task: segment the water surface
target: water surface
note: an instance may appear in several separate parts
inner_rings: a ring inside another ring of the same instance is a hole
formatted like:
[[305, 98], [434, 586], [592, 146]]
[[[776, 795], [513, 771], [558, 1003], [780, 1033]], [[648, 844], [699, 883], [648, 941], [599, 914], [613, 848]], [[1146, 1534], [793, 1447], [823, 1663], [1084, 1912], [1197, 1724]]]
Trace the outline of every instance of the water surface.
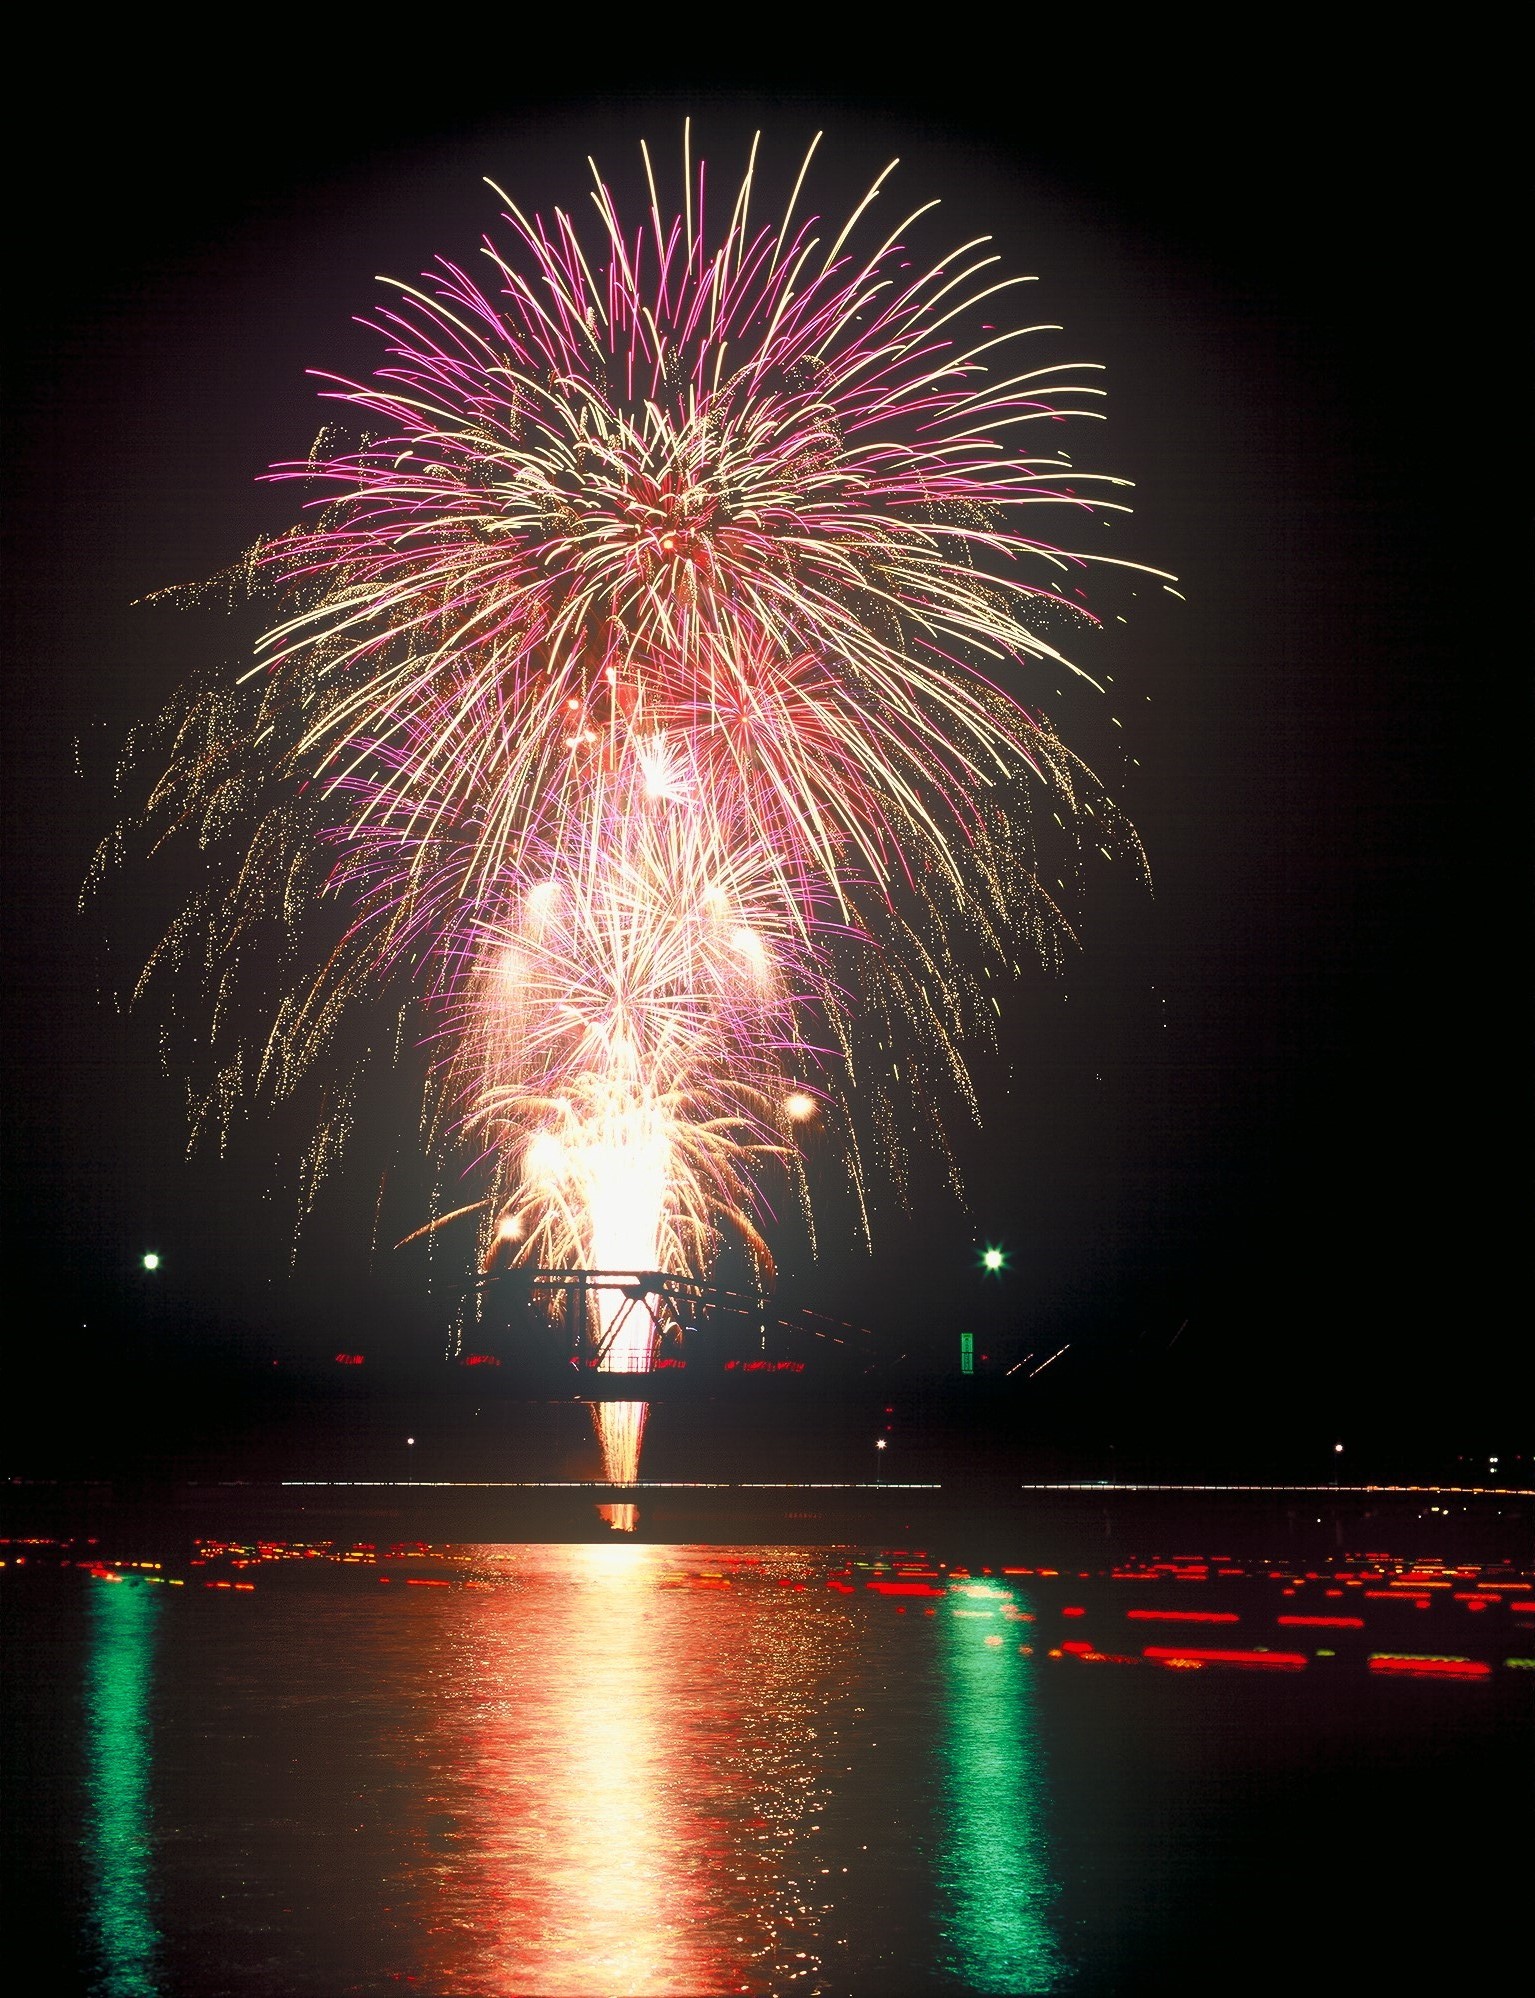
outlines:
[[1517, 1813], [1528, 1800], [1535, 1616], [1527, 1573], [1345, 1554], [1307, 1569], [1190, 1556], [1063, 1572], [1035, 1561], [982, 1571], [906, 1549], [672, 1546], [613, 1544], [455, 1547], [205, 1543], [184, 1562], [138, 1566], [66, 1545], [35, 1544], [5, 1571], [11, 1724], [9, 1864], [25, 1916], [70, 1988], [117, 1998], [365, 1994], [829, 1994], [1122, 1992], [1250, 1987], [1278, 1952], [1312, 1988], [1429, 1989], [1502, 1921], [1530, 1853]]

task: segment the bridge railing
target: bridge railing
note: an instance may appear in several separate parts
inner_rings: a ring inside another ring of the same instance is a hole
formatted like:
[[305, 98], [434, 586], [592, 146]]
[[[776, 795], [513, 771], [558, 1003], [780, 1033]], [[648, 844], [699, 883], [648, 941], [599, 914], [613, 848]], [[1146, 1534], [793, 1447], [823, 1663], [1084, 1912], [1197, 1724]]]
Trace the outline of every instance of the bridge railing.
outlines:
[[522, 1266], [480, 1277], [470, 1297], [464, 1336], [498, 1359], [600, 1372], [637, 1311], [648, 1313], [656, 1329], [652, 1371], [822, 1371], [860, 1371], [875, 1365], [875, 1339], [869, 1330], [805, 1309], [785, 1308], [769, 1293], [737, 1289], [670, 1272], [530, 1267]]

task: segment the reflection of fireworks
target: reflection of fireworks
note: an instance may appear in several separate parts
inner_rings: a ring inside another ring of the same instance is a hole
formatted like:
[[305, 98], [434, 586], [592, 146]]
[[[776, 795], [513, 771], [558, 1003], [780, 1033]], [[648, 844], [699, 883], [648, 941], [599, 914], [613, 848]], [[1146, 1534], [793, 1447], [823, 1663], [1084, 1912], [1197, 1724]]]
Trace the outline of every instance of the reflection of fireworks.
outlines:
[[[322, 438], [309, 462], [274, 468], [323, 490], [309, 523], [258, 552], [257, 567], [285, 598], [238, 721], [226, 691], [185, 712], [158, 810], [200, 810], [206, 837], [257, 807], [257, 831], [230, 892], [212, 905], [210, 966], [239, 953], [279, 909], [303, 902], [314, 851], [354, 918], [320, 974], [292, 989], [259, 1044], [220, 1071], [226, 1097], [254, 1073], [280, 1090], [326, 1049], [346, 998], [401, 970], [435, 1009], [437, 1134], [478, 1153], [483, 1257], [621, 1270], [701, 1267], [726, 1227], [766, 1269], [764, 1171], [797, 1171], [796, 1130], [833, 1129], [860, 1184], [854, 1088], [887, 1130], [897, 1031], [912, 1048], [906, 1082], [941, 1074], [969, 1093], [959, 1045], [982, 992], [976, 975], [1062, 927], [1029, 864], [1006, 787], [1030, 772], [1073, 810], [1091, 782], [1042, 721], [1001, 684], [1029, 659], [1067, 665], [1044, 634], [1086, 617], [1067, 582], [1088, 558], [1051, 548], [1028, 528], [1043, 504], [1090, 516], [1089, 477], [1018, 442], [1096, 394], [1072, 368], [1015, 362], [1021, 332], [986, 323], [1012, 288], [979, 238], [926, 265], [905, 247], [922, 209], [861, 250], [878, 182], [845, 227], [798, 218], [803, 168], [781, 221], [757, 222], [755, 150], [721, 232], [706, 226], [704, 168], [686, 163], [683, 207], [627, 226], [599, 180], [597, 232], [584, 244], [568, 217], [509, 214], [507, 247], [487, 243], [488, 287], [445, 261], [378, 318], [390, 355], [371, 382], [331, 384], [371, 431], [355, 450]], [[604, 1438], [609, 1474], [634, 1476], [639, 1419], [614, 1412]], [[645, 1368], [654, 1328], [636, 1311], [605, 1364]]]

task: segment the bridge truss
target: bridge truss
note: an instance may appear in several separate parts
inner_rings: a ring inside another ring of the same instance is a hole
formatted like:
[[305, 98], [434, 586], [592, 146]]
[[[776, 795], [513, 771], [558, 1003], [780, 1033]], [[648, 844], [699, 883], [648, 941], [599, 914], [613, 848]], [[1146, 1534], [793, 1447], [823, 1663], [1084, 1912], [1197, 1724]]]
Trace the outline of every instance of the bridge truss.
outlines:
[[664, 1272], [611, 1271], [517, 1266], [478, 1279], [465, 1331], [465, 1358], [551, 1364], [616, 1379], [604, 1365], [639, 1311], [649, 1315], [656, 1328], [652, 1373], [864, 1372], [875, 1366], [873, 1335], [866, 1329], [805, 1309], [786, 1309], [770, 1296]]

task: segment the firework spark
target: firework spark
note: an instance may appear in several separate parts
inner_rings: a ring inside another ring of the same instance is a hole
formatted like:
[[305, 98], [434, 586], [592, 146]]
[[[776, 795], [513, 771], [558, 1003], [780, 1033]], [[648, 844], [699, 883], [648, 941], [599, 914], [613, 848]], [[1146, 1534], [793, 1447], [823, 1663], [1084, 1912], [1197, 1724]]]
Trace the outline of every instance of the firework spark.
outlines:
[[[1075, 472], [1039, 426], [1095, 412], [1091, 366], [1026, 362], [1031, 325], [999, 327], [1017, 285], [982, 238], [925, 262], [911, 250], [928, 210], [873, 229], [889, 168], [843, 226], [801, 212], [810, 154], [781, 216], [758, 219], [757, 146], [717, 230], [686, 143], [681, 207], [662, 202], [648, 152], [649, 209], [631, 222], [597, 177], [593, 226], [506, 208], [478, 279], [445, 260], [376, 314], [388, 357], [369, 381], [324, 380], [363, 438], [324, 433], [310, 457], [271, 472], [315, 490], [302, 525], [254, 552], [252, 571], [283, 603], [242, 690], [215, 688], [183, 706], [150, 823], [196, 822], [205, 841], [249, 829], [232, 882], [175, 929], [164, 954], [185, 959], [195, 932], [220, 1013], [239, 957], [322, 895], [349, 913], [321, 968], [288, 983], [262, 1033], [220, 1069], [219, 1104], [254, 1083], [281, 1093], [324, 1058], [344, 1008], [399, 977], [429, 1011], [434, 1142], [480, 1175], [481, 1261], [637, 1272], [704, 1268], [728, 1230], [768, 1272], [768, 1186], [785, 1175], [804, 1192], [798, 1145], [809, 1128], [834, 1132], [861, 1189], [858, 1105], [886, 1101], [887, 1081], [863, 1074], [858, 1045], [909, 1046], [908, 1070], [970, 1092], [963, 1048], [979, 1012], [976, 966], [1015, 967], [1021, 940], [1047, 948], [1065, 922], [1033, 873], [1020, 797], [1032, 781], [1073, 811], [1096, 787], [1022, 694], [1030, 667], [1075, 671], [1048, 635], [1090, 622], [1071, 584], [1091, 558], [1038, 537], [1042, 507], [1080, 523], [1117, 507], [1122, 481]], [[598, 1309], [603, 1365], [624, 1372], [650, 1365], [654, 1324]], [[608, 1476], [634, 1478], [642, 1405], [612, 1403], [601, 1427]]]

